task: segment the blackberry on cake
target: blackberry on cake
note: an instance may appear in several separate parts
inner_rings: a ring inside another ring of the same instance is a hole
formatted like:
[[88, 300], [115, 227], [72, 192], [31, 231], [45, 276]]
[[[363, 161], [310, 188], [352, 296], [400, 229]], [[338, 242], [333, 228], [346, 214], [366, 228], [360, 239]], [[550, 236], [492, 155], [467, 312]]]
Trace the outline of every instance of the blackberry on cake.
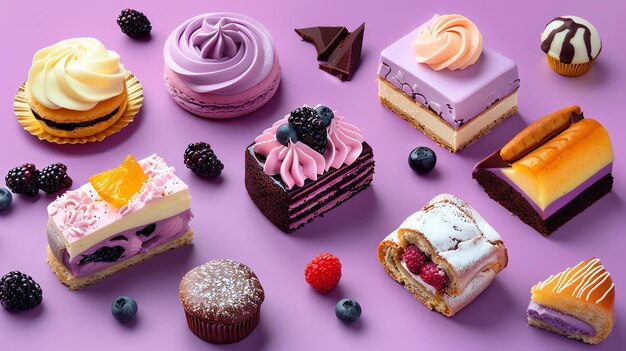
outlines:
[[149, 36], [152, 28], [151, 24], [147, 17], [141, 12], [133, 9], [125, 8], [127, 9], [122, 10], [120, 14], [117, 19], [117, 22], [122, 32], [132, 38], [145, 38]]
[[318, 114], [316, 110], [305, 105], [304, 107], [295, 109], [291, 112], [288, 120], [289, 124], [294, 126], [298, 134], [299, 140], [321, 154], [323, 154], [325, 150], [327, 142], [327, 126], [323, 119]]
[[37, 180], [39, 172], [34, 164], [30, 163], [26, 163], [22, 165], [11, 169], [6, 176], [5, 179], [7, 187], [15, 194], [22, 194], [30, 196], [36, 196], [39, 191], [38, 181]]

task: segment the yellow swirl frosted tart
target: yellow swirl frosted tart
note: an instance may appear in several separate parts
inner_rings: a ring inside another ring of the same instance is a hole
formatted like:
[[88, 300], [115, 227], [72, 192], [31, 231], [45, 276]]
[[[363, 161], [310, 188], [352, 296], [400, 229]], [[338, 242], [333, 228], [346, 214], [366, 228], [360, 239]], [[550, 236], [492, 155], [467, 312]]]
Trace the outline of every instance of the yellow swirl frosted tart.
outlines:
[[513, 138], [503, 147], [478, 163], [474, 169], [473, 176], [484, 189], [488, 195], [543, 235], [547, 236], [612, 190], [613, 181], [612, 168], [614, 157], [611, 141], [607, 131], [598, 121], [584, 118], [579, 106], [570, 106], [543, 117], [530, 125]]
[[574, 339], [581, 340], [587, 343], [596, 344], [605, 339], [611, 332], [614, 322], [614, 310], [615, 286], [609, 273], [597, 258], [591, 258], [548, 278], [532, 287], [531, 291], [532, 295], [527, 314], [529, 325], [544, 329]]
[[118, 54], [105, 48], [101, 42], [94, 38], [74, 38], [61, 41], [35, 53], [25, 86], [26, 96], [34, 116], [41, 124], [42, 128], [51, 135], [68, 138], [79, 138], [97, 134], [111, 126], [124, 114], [128, 101], [128, 95], [125, 83], [127, 72], [122, 65]]
[[157, 254], [185, 245], [191, 244], [193, 236], [188, 224], [192, 217], [188, 186], [174, 174], [174, 168], [168, 166], [162, 158], [155, 154], [138, 161], [130, 155], [117, 167], [90, 177], [89, 182], [60, 196], [48, 206], [48, 262], [59, 279], [72, 290], [80, 289], [105, 277], [148, 259]]
[[508, 260], [507, 250], [500, 236], [475, 210], [462, 200], [450, 194], [441, 194], [432, 199], [419, 211], [410, 216], [394, 231], [385, 238], [378, 246], [378, 258], [389, 275], [403, 286], [418, 300], [430, 309], [434, 309], [448, 317], [453, 315], [466, 306], [482, 293], [490, 284], [498, 273], [507, 266]]

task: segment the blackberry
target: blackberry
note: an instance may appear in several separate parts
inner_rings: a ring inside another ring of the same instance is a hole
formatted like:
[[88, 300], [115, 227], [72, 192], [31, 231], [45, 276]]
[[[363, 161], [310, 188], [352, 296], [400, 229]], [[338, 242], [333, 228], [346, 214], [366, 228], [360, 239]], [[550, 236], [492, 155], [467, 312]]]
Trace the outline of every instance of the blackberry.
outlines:
[[327, 142], [327, 132], [325, 123], [319, 116], [316, 110], [306, 106], [304, 107], [295, 109], [291, 113], [288, 122], [294, 126], [298, 133], [298, 139], [310, 147], [318, 153], [323, 154], [325, 150]]
[[112, 247], [104, 246], [89, 255], [83, 255], [83, 257], [78, 264], [85, 264], [91, 262], [114, 262], [118, 260], [121, 256], [125, 250], [122, 246], [116, 246]]
[[39, 173], [37, 179], [39, 189], [47, 193], [48, 194], [52, 194], [60, 190], [65, 188], [69, 188], [72, 184], [72, 179], [68, 176], [67, 172], [67, 168], [64, 164], [60, 163], [55, 163], [57, 164], [52, 164], [46, 167], [41, 171]]
[[154, 223], [148, 225], [142, 229], [136, 232], [137, 235], [144, 236], [148, 237], [150, 235], [154, 232], [156, 228], [156, 224]]
[[3, 307], [10, 310], [24, 310], [32, 308], [38, 305], [42, 302], [42, 289], [31, 277], [18, 271], [13, 271], [3, 276], [0, 280], [0, 301]]
[[152, 28], [149, 20], [143, 13], [133, 9], [125, 8], [120, 14], [117, 19], [117, 22], [121, 29], [123, 33], [133, 38], [145, 38], [149, 36]]
[[204, 142], [198, 142], [189, 144], [184, 154], [184, 162], [187, 168], [189, 169], [199, 176], [207, 178], [214, 178], [220, 175], [225, 166], [221, 162], [217, 157], [211, 148], [210, 145]]
[[5, 179], [7, 187], [15, 194], [24, 194], [30, 196], [37, 196], [39, 189], [37, 180], [39, 171], [38, 171], [33, 163], [27, 163], [10, 170], [6, 176]]

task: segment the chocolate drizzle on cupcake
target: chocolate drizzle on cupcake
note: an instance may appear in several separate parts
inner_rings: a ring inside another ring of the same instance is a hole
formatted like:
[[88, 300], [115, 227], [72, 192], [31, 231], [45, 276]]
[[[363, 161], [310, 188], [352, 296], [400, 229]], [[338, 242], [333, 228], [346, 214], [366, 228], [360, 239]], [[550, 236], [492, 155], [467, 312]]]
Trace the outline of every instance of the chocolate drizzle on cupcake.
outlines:
[[546, 27], [557, 20], [563, 23], [549, 32], [541, 44], [541, 48], [545, 53], [549, 52], [556, 37], [560, 33], [564, 31], [566, 32], [561, 44], [559, 51], [559, 60], [564, 63], [569, 64], [573, 62], [576, 52], [576, 46], [571, 42], [577, 34], [579, 29], [582, 29], [583, 33], [583, 40], [586, 51], [586, 54], [589, 61], [593, 60], [597, 54], [593, 56], [592, 39], [592, 31], [595, 31], [595, 28], [591, 28], [585, 24], [575, 20], [575, 18], [565, 17], [557, 17], [550, 22]]

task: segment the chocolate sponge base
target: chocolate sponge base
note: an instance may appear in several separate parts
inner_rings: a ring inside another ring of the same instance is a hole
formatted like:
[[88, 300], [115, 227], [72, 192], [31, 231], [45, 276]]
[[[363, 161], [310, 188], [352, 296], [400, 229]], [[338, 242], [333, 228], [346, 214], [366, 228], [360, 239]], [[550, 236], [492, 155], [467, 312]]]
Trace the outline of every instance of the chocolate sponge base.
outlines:
[[489, 170], [479, 169], [473, 173], [473, 177], [483, 188], [490, 198], [494, 200], [517, 216], [525, 223], [533, 228], [544, 236], [549, 236], [560, 227], [576, 216], [611, 191], [613, 183], [613, 177], [611, 173], [605, 176], [590, 186], [563, 207], [546, 219], [542, 218], [524, 196], [505, 181]]

